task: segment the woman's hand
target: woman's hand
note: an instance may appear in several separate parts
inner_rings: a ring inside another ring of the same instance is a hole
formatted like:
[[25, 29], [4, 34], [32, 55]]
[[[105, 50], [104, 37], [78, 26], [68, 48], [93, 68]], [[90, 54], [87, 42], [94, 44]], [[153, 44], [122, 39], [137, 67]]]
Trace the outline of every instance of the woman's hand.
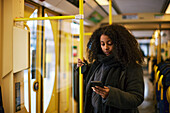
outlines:
[[106, 99], [109, 93], [110, 89], [108, 87], [104, 86], [104, 88], [97, 86], [93, 87], [92, 86], [93, 91], [100, 95], [102, 95], [100, 96], [104, 99]]
[[78, 57], [77, 68], [83, 66], [84, 64], [84, 62], [79, 58]]

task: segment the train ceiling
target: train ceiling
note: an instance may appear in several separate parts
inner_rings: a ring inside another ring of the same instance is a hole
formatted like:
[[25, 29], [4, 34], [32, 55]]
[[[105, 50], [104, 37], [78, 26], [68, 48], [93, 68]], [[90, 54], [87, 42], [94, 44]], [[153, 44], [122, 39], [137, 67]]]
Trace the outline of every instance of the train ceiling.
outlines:
[[[170, 2], [170, 0], [112, 0], [112, 15], [125, 14], [125, 15], [127, 14], [146, 13], [165, 13], [165, 11], [167, 8]], [[109, 11], [109, 6], [107, 2], [105, 5], [101, 5], [99, 1], [104, 1], [108, 2], [108, 0], [84, 0], [84, 15], [85, 19], [84, 24], [88, 26], [93, 26], [97, 24], [97, 23], [101, 23], [102, 24], [100, 20], [104, 19], [102, 18], [108, 17]], [[31, 0], [50, 9], [59, 13], [66, 15], [74, 15], [79, 13], [78, 5], [78, 1], [80, 0]], [[95, 22], [97, 21], [92, 20], [92, 18], [95, 14], [99, 20], [100, 21]], [[149, 32], [152, 33], [154, 32], [152, 31]], [[152, 34], [150, 34], [151, 37]], [[135, 30], [134, 33], [135, 35]], [[134, 26], [133, 24], [132, 26]]]
[[[143, 13], [164, 13], [170, 1], [170, 0], [112, 0], [112, 13], [113, 15], [122, 14], [126, 14]], [[108, 0], [84, 0], [84, 12], [85, 20], [87, 25], [95, 25], [95, 24], [100, 21], [95, 22], [90, 20], [89, 18], [94, 15], [98, 15], [98, 19], [99, 17], [103, 17], [101, 20], [107, 16], [108, 16], [109, 12]], [[69, 15], [78, 14], [79, 12], [78, 7], [79, 3], [79, 0], [31, 0], [37, 3], [45, 6], [50, 9], [60, 13], [62, 14]], [[105, 4], [103, 5], [99, 2], [101, 1], [105, 1]]]
[[125, 14], [126, 13], [150, 13], [154, 12], [155, 14], [155, 12], [160, 13], [164, 13], [165, 9], [167, 6], [167, 4], [169, 0], [113, 0], [116, 5], [117, 3], [118, 8], [120, 9], [121, 13]]

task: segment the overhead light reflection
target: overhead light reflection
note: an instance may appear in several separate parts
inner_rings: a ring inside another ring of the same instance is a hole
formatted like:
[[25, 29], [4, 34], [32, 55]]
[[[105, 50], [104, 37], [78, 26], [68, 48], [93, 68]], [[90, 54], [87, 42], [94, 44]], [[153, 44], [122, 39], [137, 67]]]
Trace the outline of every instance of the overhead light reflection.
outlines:
[[160, 30], [156, 30], [154, 34], [155, 38], [159, 38], [158, 37], [160, 34]]
[[96, 2], [100, 5], [109, 5], [109, 4], [108, 0], [96, 0]]
[[165, 13], [168, 14], [170, 14], [170, 3]]

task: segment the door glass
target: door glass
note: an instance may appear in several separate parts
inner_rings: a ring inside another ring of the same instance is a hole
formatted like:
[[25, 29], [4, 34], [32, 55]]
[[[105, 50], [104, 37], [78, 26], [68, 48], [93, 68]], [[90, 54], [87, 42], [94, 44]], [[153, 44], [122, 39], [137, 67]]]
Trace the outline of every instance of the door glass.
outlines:
[[[43, 91], [44, 105], [44, 113], [47, 111], [47, 107], [49, 111], [54, 110], [54, 111], [57, 109], [52, 109], [50, 105], [51, 105], [50, 102], [54, 101], [53, 98], [54, 100], [56, 96], [54, 84], [56, 79], [54, 78], [57, 76], [55, 71], [56, 67], [56, 58], [55, 49], [54, 34], [56, 34], [52, 32], [56, 32], [58, 31], [53, 31], [52, 26], [53, 23], [48, 20], [46, 20], [44, 21], [45, 25], [44, 23], [45, 30], [44, 34], [45, 38], [45, 62], [44, 79]], [[47, 13], [45, 13], [45, 17], [48, 17]], [[57, 101], [56, 99], [55, 101]]]
[[[61, 35], [60, 40], [60, 65], [59, 90], [58, 88], [59, 94], [59, 105], [60, 113], [68, 112], [73, 113], [78, 113], [78, 99], [79, 97], [78, 76], [75, 76], [74, 72], [76, 71], [74, 70], [76, 65], [77, 59], [79, 55], [78, 51], [79, 47], [79, 25], [77, 24], [72, 23], [72, 20], [61, 20], [60, 23], [60, 31]], [[78, 35], [74, 36], [74, 34], [75, 33]]]
[[[30, 85], [31, 89], [31, 112], [34, 113], [36, 112], [36, 93], [37, 92], [33, 91], [33, 83], [36, 79], [36, 45], [37, 29], [37, 21], [27, 21], [26, 25], [27, 24], [29, 26], [30, 30], [30, 48], [31, 46], [30, 51], [30, 60], [31, 68], [30, 66], [31, 72], [30, 78], [31, 80], [31, 85], [30, 83], [31, 87]], [[28, 70], [25, 70], [24, 73], [24, 93], [25, 95], [24, 94], [25, 105], [28, 112], [29, 110], [28, 94]], [[35, 9], [33, 13], [31, 14], [30, 18], [37, 17], [37, 11], [39, 10]]]

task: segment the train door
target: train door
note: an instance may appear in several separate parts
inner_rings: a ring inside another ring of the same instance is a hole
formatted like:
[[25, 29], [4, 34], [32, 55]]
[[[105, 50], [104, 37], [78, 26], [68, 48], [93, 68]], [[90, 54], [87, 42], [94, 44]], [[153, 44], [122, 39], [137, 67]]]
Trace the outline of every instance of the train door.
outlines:
[[[33, 20], [35, 21], [27, 21], [25, 25], [29, 26], [30, 32], [30, 69], [31, 71], [29, 79], [28, 76], [28, 69], [24, 73], [24, 93], [25, 105], [28, 112], [35, 113], [64, 113], [62, 112], [71, 113], [76, 113], [78, 110], [78, 91], [73, 90], [73, 86], [76, 86], [75, 89], [78, 89], [78, 78], [74, 78], [74, 74], [75, 70], [74, 69], [78, 56], [79, 40], [79, 36], [73, 36], [73, 34], [79, 34], [79, 25], [71, 21], [73, 20], [44, 20], [39, 21]], [[44, 17], [53, 16], [58, 16], [60, 15], [49, 10], [42, 6], [39, 6], [30, 2], [25, 2], [25, 17], [28, 18]], [[29, 93], [28, 86], [30, 86], [30, 91]], [[30, 111], [28, 109], [30, 105]], [[75, 84], [75, 80], [77, 80], [76, 82]], [[30, 78], [30, 82], [29, 81]]]
[[[28, 78], [28, 70], [25, 71], [24, 78], [24, 93], [26, 106], [28, 113], [29, 111], [29, 105], [31, 109], [31, 113], [38, 113], [43, 112], [45, 113], [58, 112], [58, 94], [57, 90], [58, 64], [58, 41], [59, 37], [58, 28], [58, 20], [46, 20], [44, 21], [27, 21], [26, 23], [28, 26], [30, 30], [30, 69], [31, 71], [30, 78]], [[36, 6], [35, 4], [25, 2], [25, 17], [28, 18], [34, 18], [44, 16], [46, 17], [51, 16], [58, 16], [57, 14], [53, 13], [48, 10], [45, 10], [44, 7], [40, 6]], [[30, 79], [30, 84], [31, 90], [29, 95], [28, 85], [29, 85], [28, 79]], [[29, 98], [30, 95], [30, 103], [28, 102]]]
[[[30, 77], [28, 77], [29, 75], [29, 70], [25, 70], [24, 73], [24, 96], [25, 106], [27, 110], [27, 112], [36, 113], [36, 100], [37, 98], [36, 93], [33, 88], [33, 84], [36, 80], [37, 73], [36, 72], [37, 68], [36, 70], [36, 62], [37, 58], [36, 57], [37, 53], [36, 55], [37, 49], [37, 28], [38, 22], [36, 21], [28, 21], [24, 24], [28, 25], [28, 29], [30, 29]], [[24, 9], [25, 9], [24, 12], [24, 17], [27, 18], [31, 18], [35, 17], [34, 18], [38, 17], [38, 6], [32, 4], [26, 3], [25, 2]], [[30, 90], [29, 88], [30, 86]]]
[[[44, 31], [43, 29], [44, 34], [43, 39], [44, 46], [43, 47], [43, 61], [42, 59], [43, 64], [42, 69], [43, 71], [42, 89], [41, 93], [43, 102], [42, 100], [43, 106], [42, 104], [43, 110], [42, 108], [43, 113], [49, 113], [53, 112], [57, 113], [58, 111], [58, 71], [59, 65], [58, 67], [59, 61], [58, 62], [59, 52], [59, 24], [58, 20], [45, 20], [43, 25], [44, 27]], [[44, 15], [45, 17], [52, 16], [58, 16], [58, 15], [48, 10], [44, 10]], [[41, 102], [40, 100], [39, 102]]]

